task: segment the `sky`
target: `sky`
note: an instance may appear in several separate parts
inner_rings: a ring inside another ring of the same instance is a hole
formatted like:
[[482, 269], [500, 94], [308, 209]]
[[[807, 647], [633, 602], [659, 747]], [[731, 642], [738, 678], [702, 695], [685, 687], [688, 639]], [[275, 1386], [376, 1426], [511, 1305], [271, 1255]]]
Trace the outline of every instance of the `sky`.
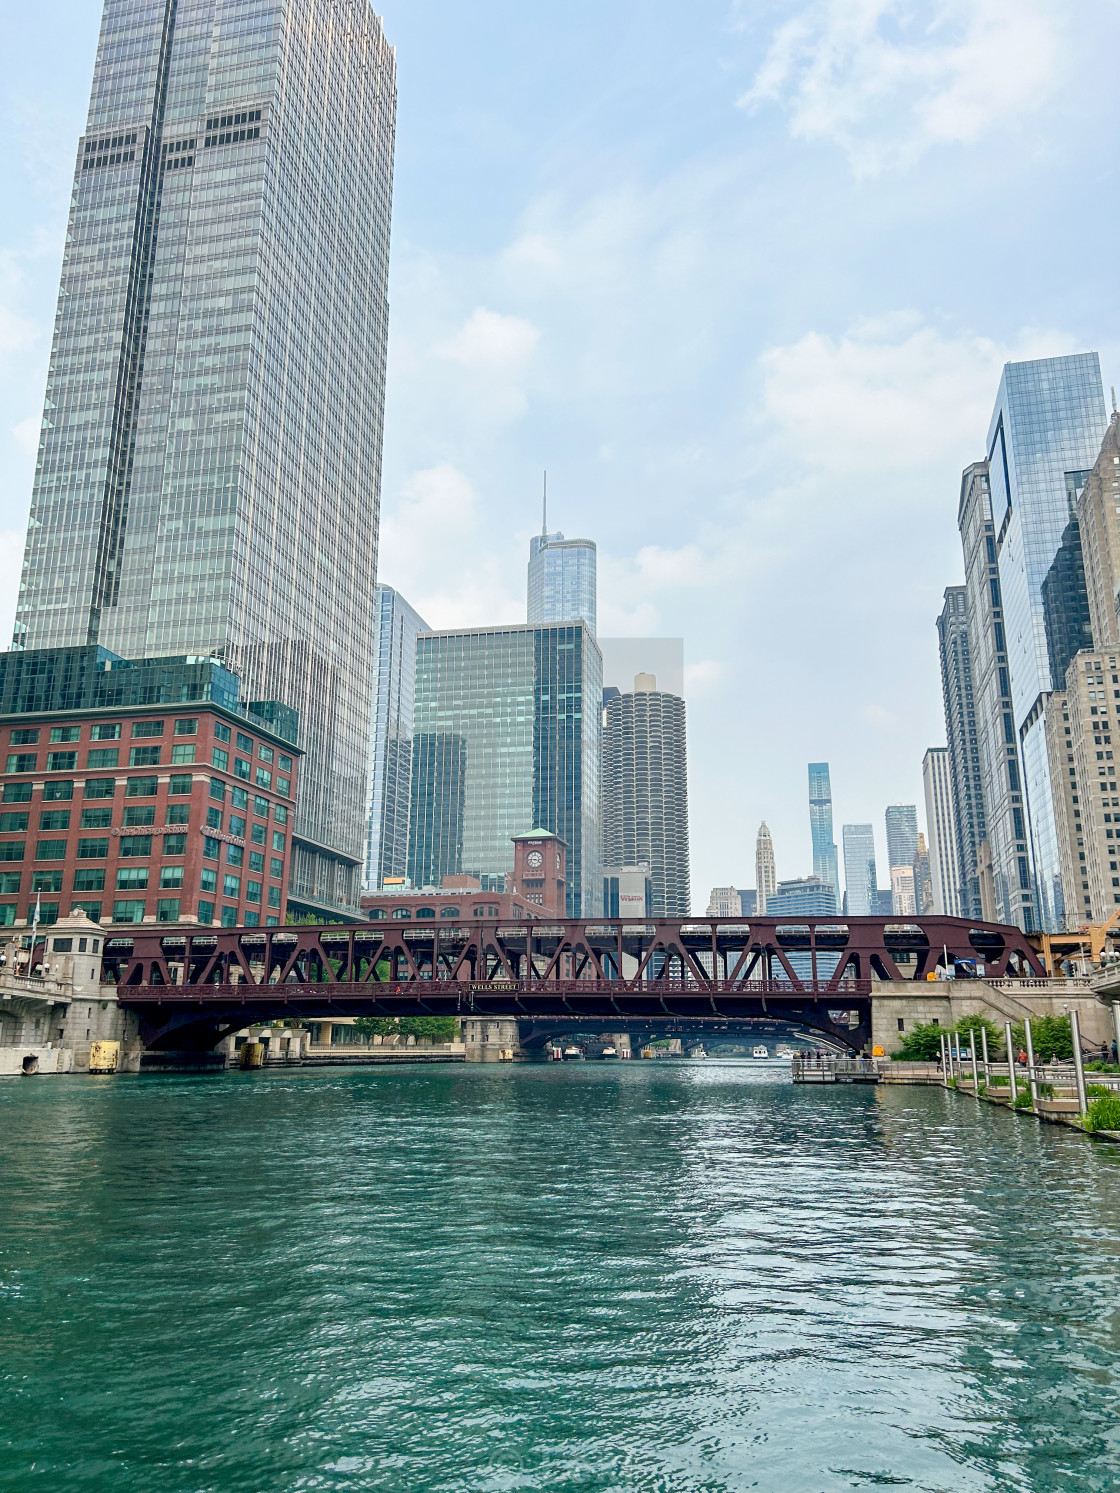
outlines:
[[[945, 739], [934, 624], [944, 587], [963, 579], [956, 516], [962, 467], [979, 458], [1004, 361], [1097, 349], [1107, 385], [1118, 382], [1115, 57], [1120, 39], [1120, 0], [707, 0], [574, 0], [562, 7], [501, 0], [384, 0], [385, 30], [398, 52], [399, 104], [390, 295], [391, 324], [379, 573], [437, 627], [523, 621], [528, 540], [540, 525], [541, 471], [548, 469], [550, 527], [598, 542], [601, 634], [684, 636], [688, 711], [693, 910], [702, 912], [712, 885], [753, 886], [755, 830], [769, 822], [780, 878], [811, 873], [806, 763], [830, 762], [838, 843], [843, 822], [873, 822], [885, 886], [884, 806], [921, 800], [921, 755]], [[0, 3], [0, 600], [0, 637], [10, 637], [76, 141], [84, 124], [100, 11], [98, 0]]]

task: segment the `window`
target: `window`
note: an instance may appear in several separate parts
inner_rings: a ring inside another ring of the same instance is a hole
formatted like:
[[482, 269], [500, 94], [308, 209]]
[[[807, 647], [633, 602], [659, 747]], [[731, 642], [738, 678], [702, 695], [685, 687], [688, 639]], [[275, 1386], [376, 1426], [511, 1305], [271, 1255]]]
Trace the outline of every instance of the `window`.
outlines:
[[169, 796], [176, 796], [189, 795], [192, 790], [192, 779], [190, 775], [180, 775], [176, 774], [170, 776], [168, 790]]
[[214, 916], [214, 904], [209, 901], [199, 901], [198, 906], [198, 920], [200, 924], [212, 924]]
[[190, 816], [190, 804], [168, 804], [166, 814], [166, 823], [188, 825]]
[[[87, 779], [84, 785], [83, 795], [85, 799], [90, 800], [109, 798], [114, 795], [116, 786], [116, 779]], [[111, 809], [106, 812], [112, 813]]]
[[292, 760], [290, 756], [281, 754], [278, 759], [278, 766], [281, 771], [290, 773], [292, 769]]
[[145, 909], [145, 902], [134, 900], [116, 900], [113, 905], [113, 921], [117, 923], [138, 923], [143, 921]]
[[445, 906], [440, 909], [440, 918], [457, 918], [460, 916], [458, 907]]
[[270, 886], [268, 890], [268, 907], [279, 908], [281, 904], [281, 888], [274, 886]]
[[26, 811], [9, 811], [0, 813], [0, 833], [19, 833], [27, 830], [30, 814]]
[[59, 903], [55, 902], [44, 902], [40, 904], [40, 922], [41, 926], [45, 926], [52, 925], [57, 922], [59, 913]]
[[167, 856], [183, 856], [186, 852], [186, 834], [172, 834], [163, 836], [162, 843], [162, 855]]
[[69, 801], [73, 799], [74, 791], [74, 784], [72, 780], [61, 780], [45, 783], [43, 794], [44, 801]]
[[198, 724], [198, 718], [186, 718], [176, 720], [174, 724], [174, 732], [175, 736], [193, 735], [197, 734]]
[[255, 777], [256, 785], [261, 788], [270, 789], [272, 776], [271, 771], [262, 767], [257, 767]]
[[286, 843], [284, 834], [274, 830], [272, 834], [272, 849], [284, 853]]
[[251, 839], [253, 844], [265, 846], [267, 837], [267, 829], [265, 825], [254, 823], [251, 827]]
[[368, 920], [382, 920], [387, 916], [384, 908], [373, 908], [368, 910]]
[[434, 908], [422, 907], [417, 909], [415, 915], [417, 919], [434, 919], [436, 915]]
[[274, 753], [272, 748], [263, 744], [258, 745], [257, 755], [260, 760], [267, 763], [272, 763], [274, 758]]
[[116, 876], [116, 885], [118, 889], [144, 889], [148, 887], [149, 871], [148, 866], [140, 867], [118, 868]]
[[207, 868], [203, 868], [200, 873], [200, 889], [205, 892], [216, 892], [216, 872]]
[[411, 919], [411, 912], [408, 908], [398, 907], [393, 910], [392, 917], [397, 920], [407, 920]]
[[59, 771], [73, 771], [77, 765], [77, 751], [51, 751], [47, 753], [46, 764], [46, 771], [50, 772]]
[[38, 745], [40, 733], [38, 728], [23, 728], [12, 730], [10, 737], [10, 745]]
[[278, 916], [272, 916], [270, 915], [265, 917], [265, 926], [270, 927], [279, 926], [279, 920]]
[[133, 723], [131, 734], [133, 739], [160, 737], [164, 734], [164, 720], [141, 720]]
[[76, 742], [80, 740], [80, 728], [76, 726], [58, 726], [50, 728], [49, 740], [51, 744]]
[[6, 756], [6, 773], [27, 773], [34, 772], [37, 768], [37, 755], [33, 753], [17, 753]]
[[227, 927], [233, 927], [237, 926], [237, 907], [224, 906], [222, 910], [221, 921], [222, 926]]
[[0, 875], [0, 892], [7, 894], [15, 894], [19, 892], [21, 884], [21, 873], [17, 871], [2, 871]]
[[231, 814], [229, 821], [229, 833], [237, 837], [244, 837], [246, 825], [244, 817]]
[[121, 858], [140, 858], [150, 856], [151, 852], [152, 839], [151, 835], [136, 835], [132, 836], [122, 836], [120, 841], [119, 854]]
[[23, 861], [25, 850], [25, 840], [17, 841], [0, 841], [0, 861]]
[[110, 740], [119, 740], [121, 736], [121, 723], [117, 723], [93, 725], [91, 729], [90, 739], [103, 741]]
[[40, 830], [68, 830], [70, 826], [70, 809], [62, 810], [48, 810], [40, 812]]
[[240, 779], [247, 780], [250, 778], [250, 769], [251, 765], [249, 761], [243, 758], [234, 757], [234, 775]]
[[129, 767], [139, 767], [158, 765], [161, 759], [161, 748], [157, 746], [146, 746], [142, 747], [131, 747], [129, 755]]
[[250, 852], [249, 859], [249, 870], [263, 874], [264, 868], [264, 857], [262, 853], [256, 852]]
[[158, 778], [154, 776], [130, 778], [126, 780], [126, 797], [156, 797], [158, 786]]
[[105, 882], [105, 869], [98, 869], [89, 868], [75, 870], [73, 878], [73, 891], [103, 891]]
[[213, 807], [208, 807], [206, 819], [206, 823], [209, 828], [221, 829], [223, 816], [222, 811]]
[[159, 888], [181, 888], [184, 883], [184, 868], [181, 864], [171, 866], [163, 866], [160, 871]]
[[276, 785], [276, 791], [283, 796], [290, 796], [291, 789], [289, 780], [282, 777], [278, 777]]
[[234, 808], [248, 810], [248, 793], [243, 789], [232, 785], [231, 790], [231, 803]]
[[67, 843], [65, 839], [42, 839], [37, 842], [35, 856], [36, 860], [46, 860], [65, 859]]
[[72, 904], [93, 921], [99, 921], [102, 915], [103, 903], [99, 900], [92, 901], [88, 900], [83, 900]]
[[281, 879], [283, 876], [283, 863], [282, 859], [275, 857], [270, 858], [270, 875], [274, 878]]
[[157, 900], [156, 907], [157, 922], [178, 922], [180, 915], [180, 898], [162, 898]]
[[255, 927], [260, 925], [260, 916], [258, 912], [251, 910], [246, 910], [244, 917], [245, 926], [251, 926]]
[[267, 819], [269, 811], [269, 804], [268, 800], [258, 795], [254, 797], [253, 811], [258, 817]]
[[230, 844], [226, 844], [226, 859], [228, 864], [238, 866], [243, 865], [243, 851], [242, 847]]
[[252, 754], [253, 744], [252, 738], [241, 732], [236, 733], [236, 745], [239, 750]]
[[259, 904], [261, 901], [262, 885], [259, 881], [249, 880], [246, 883], [246, 901]]
[[179, 744], [173, 745], [171, 759], [172, 765], [179, 765], [193, 763], [195, 759], [195, 744]]
[[115, 748], [95, 748], [88, 750], [86, 764], [87, 768], [92, 769], [114, 768], [119, 764], [119, 750]]
[[17, 909], [16, 904], [0, 905], [0, 926], [10, 926], [14, 925]]
[[229, 757], [228, 751], [216, 747], [212, 749], [211, 757], [212, 765], [222, 771], [228, 771]]
[[203, 857], [207, 859], [218, 860], [220, 851], [220, 842], [216, 839], [212, 837], [206, 836], [203, 841]]
[[77, 845], [77, 859], [103, 859], [107, 857], [109, 844], [108, 837], [100, 838], [79, 838]]
[[280, 805], [274, 806], [273, 814], [276, 824], [285, 825], [288, 821], [288, 810], [286, 806]]
[[232, 874], [225, 874], [223, 881], [223, 895], [229, 898], [236, 898], [240, 896], [240, 877]]
[[29, 783], [10, 783], [3, 786], [2, 803], [25, 803], [31, 801], [33, 785]]
[[129, 806], [125, 808], [123, 822], [125, 826], [130, 827], [154, 825], [155, 816], [155, 806]]
[[59, 871], [39, 872], [33, 872], [31, 890], [32, 894], [42, 892], [61, 893], [63, 872]]
[[217, 740], [227, 743], [231, 740], [231, 732], [229, 726], [217, 721], [214, 726], [214, 735]]

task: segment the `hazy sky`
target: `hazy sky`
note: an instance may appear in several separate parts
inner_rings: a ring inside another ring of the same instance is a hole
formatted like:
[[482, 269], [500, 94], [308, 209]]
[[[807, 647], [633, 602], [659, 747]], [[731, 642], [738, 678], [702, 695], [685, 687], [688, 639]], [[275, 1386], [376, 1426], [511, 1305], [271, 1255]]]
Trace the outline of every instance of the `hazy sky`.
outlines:
[[[780, 878], [811, 870], [806, 761], [830, 761], [837, 823], [872, 820], [885, 884], [884, 805], [921, 799], [921, 753], [944, 738], [934, 623], [944, 586], [962, 578], [955, 521], [960, 471], [981, 449], [1003, 361], [1097, 348], [1107, 384], [1120, 381], [1116, 267], [1116, 0], [786, 0], [782, 3], [573, 0], [562, 7], [498, 0], [386, 0], [385, 26], [398, 51], [400, 95], [391, 286], [390, 364], [380, 573], [438, 627], [523, 619], [528, 538], [539, 524], [540, 469], [548, 467], [552, 526], [598, 540], [603, 634], [684, 634], [688, 675], [693, 905], [702, 911], [711, 884], [753, 885], [754, 831], [769, 820]], [[76, 139], [84, 122], [100, 8], [98, 0], [0, 1], [0, 450], [1, 636], [10, 635]]]

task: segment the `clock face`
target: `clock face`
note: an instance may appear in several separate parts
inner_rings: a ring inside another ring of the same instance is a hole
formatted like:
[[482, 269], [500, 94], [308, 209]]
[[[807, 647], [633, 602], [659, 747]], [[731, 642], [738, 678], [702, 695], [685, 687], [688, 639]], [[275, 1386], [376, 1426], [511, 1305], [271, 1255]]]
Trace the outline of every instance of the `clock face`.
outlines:
[[543, 865], [543, 856], [540, 851], [534, 850], [529, 852], [526, 858], [526, 862], [529, 867], [536, 869]]

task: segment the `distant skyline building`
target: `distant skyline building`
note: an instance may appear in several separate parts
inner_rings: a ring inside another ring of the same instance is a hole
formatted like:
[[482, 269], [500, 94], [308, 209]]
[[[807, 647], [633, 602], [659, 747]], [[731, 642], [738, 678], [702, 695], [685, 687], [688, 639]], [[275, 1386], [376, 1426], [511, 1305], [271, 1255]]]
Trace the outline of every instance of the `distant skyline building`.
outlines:
[[[987, 835], [972, 660], [973, 648], [968, 625], [968, 587], [952, 585], [944, 591], [944, 605], [937, 624], [948, 759], [951, 819], [954, 839], [951, 861], [957, 878], [956, 915], [978, 919], [983, 917], [979, 875], [980, 847]], [[927, 825], [936, 884], [938, 856], [945, 854], [945, 847], [929, 816], [927, 789]], [[951, 884], [952, 878], [941, 882], [942, 891]]]
[[924, 833], [919, 831], [917, 839], [917, 847], [913, 867], [915, 903], [917, 913], [928, 914], [933, 911], [933, 895], [929, 853]]
[[[568, 915], [598, 915], [602, 891], [600, 863], [601, 662], [596, 642], [583, 622], [568, 626], [534, 627], [527, 624], [420, 633], [417, 638], [408, 876], [416, 886], [439, 886], [444, 875], [469, 875], [485, 890], [502, 891], [514, 867], [513, 839], [538, 828], [550, 831], [566, 843]], [[632, 866], [639, 857], [619, 857], [611, 864]]]
[[583, 620], [594, 638], [597, 631], [597, 548], [593, 541], [586, 539], [566, 540], [561, 532], [550, 533], [547, 528], [547, 489], [545, 489], [541, 534], [531, 538], [527, 583], [527, 621], [531, 624], [543, 624]]
[[649, 864], [652, 887], [652, 911], [655, 916], [686, 917], [690, 912], [689, 832], [685, 703], [680, 697], [657, 689], [657, 679], [651, 674], [638, 674], [633, 690], [610, 698], [603, 708], [603, 861], [612, 865]]
[[[889, 806], [885, 812], [885, 820], [888, 862], [893, 902], [893, 912], [916, 911], [914, 903], [914, 863], [918, 848], [917, 810], [915, 805], [898, 804]], [[898, 882], [895, 875], [896, 871], [905, 872], [909, 879], [902, 882], [908, 889], [909, 907], [899, 906]]]
[[950, 750], [946, 747], [928, 748], [923, 759], [923, 782], [932, 893], [932, 912], [943, 915], [971, 917], [980, 915], [963, 906], [958, 857], [959, 838], [955, 817]]
[[685, 698], [684, 667], [684, 638], [662, 637], [597, 638], [603, 659], [603, 681], [605, 690], [614, 687], [621, 693], [629, 691], [637, 673], [655, 674], [661, 690]]
[[602, 917], [610, 919], [642, 920], [653, 916], [653, 897], [649, 866], [645, 863], [635, 866], [603, 867], [603, 894]]
[[1091, 647], [1097, 650], [1120, 648], [1120, 625], [1117, 608], [1120, 585], [1120, 526], [1115, 512], [1120, 492], [1120, 414], [1114, 409], [1104, 436], [1101, 449], [1079, 496], [1077, 507], [1092, 638]]
[[1022, 755], [1040, 927], [1059, 931], [1064, 923], [1064, 895], [1047, 744], [1046, 706], [1051, 691], [1063, 689], [1065, 668], [1087, 630], [1088, 603], [1075, 513], [1077, 500], [1098, 455], [1107, 424], [1098, 355], [1091, 353], [1005, 364], [989, 428], [986, 451], [1000, 586], [1004, 611], [1014, 730]]
[[806, 916], [831, 916], [837, 912], [835, 891], [832, 885], [815, 876], [779, 882], [768, 900], [767, 917]]
[[725, 919], [741, 917], [742, 913], [741, 895], [736, 887], [714, 887], [711, 891], [705, 916]]
[[837, 849], [834, 838], [829, 764], [825, 762], [808, 763], [809, 809], [813, 856], [813, 872], [821, 881], [831, 885], [839, 903], [840, 891]]
[[773, 842], [767, 825], [764, 820], [757, 831], [755, 860], [756, 874], [756, 907], [758, 916], [768, 915], [769, 898], [774, 894], [777, 885]]
[[851, 916], [868, 916], [876, 913], [877, 876], [873, 825], [869, 824], [850, 824], [842, 826], [845, 889], [844, 898], [844, 911]]
[[395, 56], [370, 5], [263, 0], [250, 10], [173, 0], [115, 0], [104, 8], [85, 134], [79, 142], [14, 640], [16, 648], [100, 645], [127, 659], [213, 657], [240, 678], [246, 701], [280, 701], [298, 713], [305, 751], [291, 858], [290, 900], [306, 911], [357, 913], [365, 846], [372, 680], [372, 598], [376, 568], [388, 314], [387, 290], [396, 100]]
[[412, 739], [417, 635], [430, 630], [427, 624], [400, 594], [391, 587], [379, 584], [374, 591], [374, 701], [372, 743], [372, 767], [365, 878], [368, 891], [380, 890], [386, 877], [406, 877], [412, 765]]
[[913, 866], [893, 866], [891, 870], [891, 910], [893, 914], [903, 916], [916, 916], [917, 910], [915, 884], [915, 875]]

